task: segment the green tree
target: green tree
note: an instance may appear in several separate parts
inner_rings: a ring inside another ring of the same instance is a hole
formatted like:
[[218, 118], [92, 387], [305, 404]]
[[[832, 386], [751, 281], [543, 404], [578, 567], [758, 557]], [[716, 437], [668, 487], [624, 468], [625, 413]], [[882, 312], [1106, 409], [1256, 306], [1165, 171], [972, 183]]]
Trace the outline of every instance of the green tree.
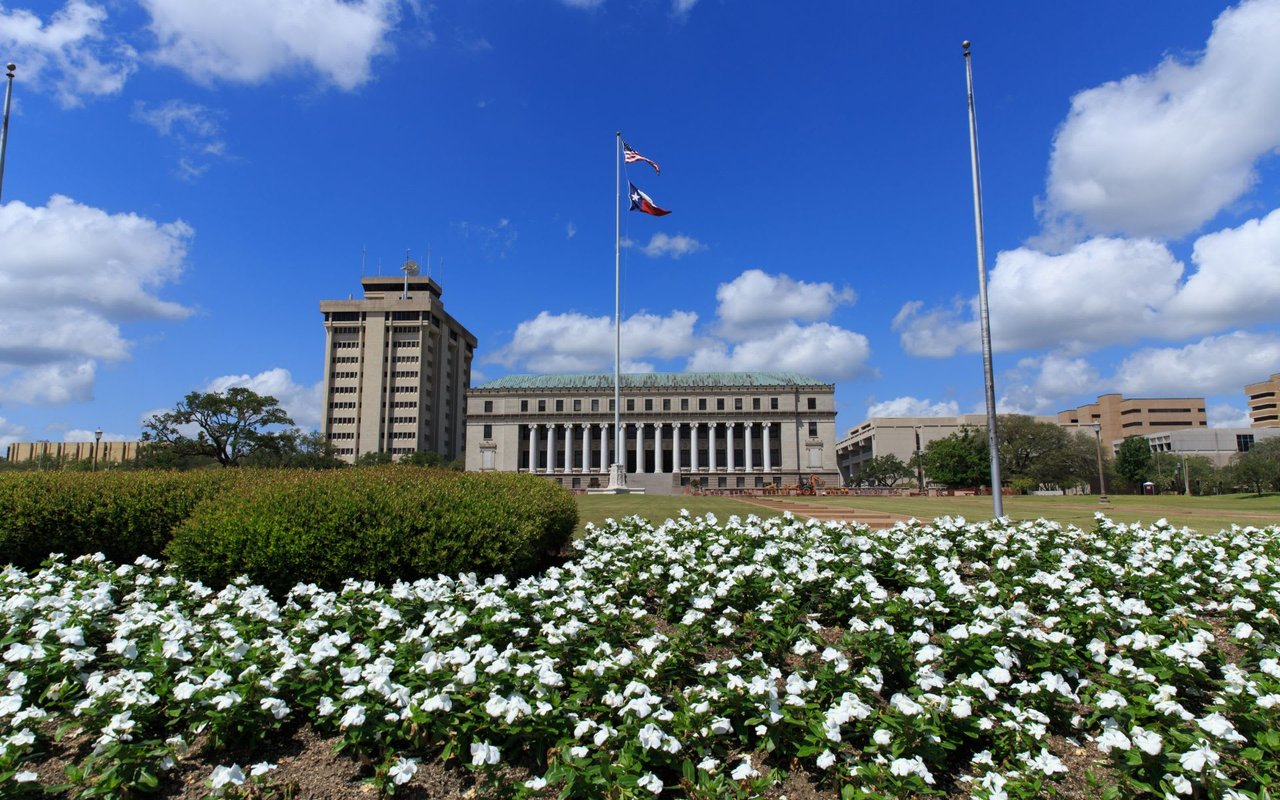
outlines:
[[337, 456], [336, 449], [320, 431], [306, 432], [300, 429], [294, 429], [280, 433], [280, 440], [277, 447], [260, 449], [246, 456], [241, 462], [244, 466], [314, 469], [337, 469], [348, 465]]
[[990, 484], [990, 459], [985, 434], [977, 429], [967, 426], [946, 437], [929, 442], [923, 453], [926, 474], [931, 481], [951, 488], [984, 486]]
[[894, 454], [887, 454], [880, 456], [876, 456], [864, 463], [857, 477], [861, 481], [875, 486], [892, 487], [901, 480], [912, 475], [912, 469]]
[[1235, 483], [1249, 488], [1260, 495], [1267, 491], [1280, 491], [1280, 439], [1272, 439], [1255, 443], [1248, 451], [1236, 454], [1232, 460], [1232, 476]]
[[1083, 445], [1069, 431], [1054, 423], [1039, 421], [1024, 415], [1005, 415], [1000, 418], [997, 430], [1002, 479], [1025, 487], [1052, 486], [1065, 488], [1087, 483], [1096, 472], [1096, 460], [1093, 440], [1089, 438], [1087, 454]]
[[1115, 453], [1114, 466], [1116, 474], [1132, 488], [1138, 490], [1153, 473], [1153, 459], [1148, 440], [1140, 436], [1125, 438]]
[[392, 454], [388, 452], [376, 451], [368, 451], [359, 455], [354, 462], [356, 466], [375, 466], [389, 464], [393, 462]]
[[224, 392], [190, 392], [172, 411], [152, 416], [143, 423], [142, 443], [151, 450], [150, 456], [157, 459], [162, 453], [180, 463], [181, 459], [206, 458], [224, 467], [239, 465], [245, 457], [263, 450], [278, 451], [289, 446], [292, 434], [288, 431], [269, 431], [269, 427], [292, 425], [293, 421], [271, 396], [262, 396], [244, 387], [233, 387]]

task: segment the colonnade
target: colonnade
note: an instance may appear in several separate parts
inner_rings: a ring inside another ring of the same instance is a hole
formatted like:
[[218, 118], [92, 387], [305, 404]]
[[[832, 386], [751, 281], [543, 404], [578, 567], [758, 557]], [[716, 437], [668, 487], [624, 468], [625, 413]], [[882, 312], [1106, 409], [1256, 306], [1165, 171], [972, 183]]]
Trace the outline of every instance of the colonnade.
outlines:
[[[712, 472], [771, 472], [781, 466], [774, 463], [773, 439], [775, 423], [766, 421], [729, 421], [725, 422], [623, 422], [624, 436], [631, 441], [630, 432], [634, 432], [634, 441], [627, 443], [628, 472], [647, 473]], [[614, 422], [547, 422], [526, 424], [527, 447], [520, 462], [520, 469], [548, 474], [602, 472], [613, 462]]]

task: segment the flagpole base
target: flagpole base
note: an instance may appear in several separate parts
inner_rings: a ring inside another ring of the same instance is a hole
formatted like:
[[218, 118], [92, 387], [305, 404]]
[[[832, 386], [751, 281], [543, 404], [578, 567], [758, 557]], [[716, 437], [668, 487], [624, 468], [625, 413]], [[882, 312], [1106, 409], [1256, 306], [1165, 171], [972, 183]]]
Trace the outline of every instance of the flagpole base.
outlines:
[[[625, 465], [616, 463], [610, 465], [610, 476], [608, 486], [601, 488], [589, 489], [587, 493], [594, 494], [628, 494], [633, 492], [627, 485], [627, 476]], [[644, 492], [641, 488], [638, 492]]]

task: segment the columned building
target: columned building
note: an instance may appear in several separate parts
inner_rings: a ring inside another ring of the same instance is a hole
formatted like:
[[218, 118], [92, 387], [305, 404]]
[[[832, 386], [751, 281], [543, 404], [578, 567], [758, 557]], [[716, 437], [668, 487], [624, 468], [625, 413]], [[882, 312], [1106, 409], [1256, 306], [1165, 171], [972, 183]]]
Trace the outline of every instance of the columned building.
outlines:
[[[828, 485], [836, 484], [834, 387], [791, 372], [738, 373], [650, 373], [621, 375], [622, 456], [625, 460], [628, 483], [654, 493], [678, 491], [695, 479], [710, 489], [748, 489], [799, 483], [816, 477]], [[609, 374], [508, 376], [472, 389], [467, 393], [467, 470], [532, 472], [545, 475], [570, 488], [606, 487], [618, 440], [615, 424], [613, 375]]]
[[324, 414], [321, 430], [343, 460], [351, 462], [366, 452], [387, 452], [396, 457], [419, 451], [435, 451], [447, 460], [462, 458], [465, 451], [465, 401], [476, 337], [443, 309], [441, 286], [429, 277], [418, 276], [416, 264], [406, 262], [406, 277], [370, 276], [362, 277], [363, 299], [320, 301], [325, 330]]

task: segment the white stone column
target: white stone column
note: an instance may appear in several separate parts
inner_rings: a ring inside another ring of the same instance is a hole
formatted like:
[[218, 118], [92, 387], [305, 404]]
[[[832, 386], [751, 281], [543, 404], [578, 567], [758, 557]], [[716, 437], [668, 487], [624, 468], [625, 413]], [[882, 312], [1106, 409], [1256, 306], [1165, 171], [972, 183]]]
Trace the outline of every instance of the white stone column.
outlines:
[[764, 472], [772, 472], [770, 435], [772, 422], [762, 422], [763, 434], [763, 450]]
[[716, 423], [712, 422], [708, 424], [709, 460], [708, 470], [712, 472], [717, 471], [716, 438]]
[[655, 459], [654, 464], [654, 472], [660, 474], [664, 472], [663, 453], [663, 437], [662, 435], [663, 423], [659, 422], [654, 424], [655, 431], [654, 444]]
[[696, 473], [699, 469], [698, 432], [701, 423], [697, 422], [690, 423], [691, 431], [691, 458], [690, 465], [691, 471]]
[[591, 472], [591, 427], [590, 423], [583, 423], [583, 430], [582, 453], [582, 470], [585, 474]]
[[573, 423], [565, 423], [565, 451], [566, 457], [565, 462], [565, 473], [572, 473], [574, 470], [574, 444]]
[[644, 441], [644, 429], [645, 423], [636, 423], [636, 440], [635, 449], [636, 471], [637, 474], [644, 472], [644, 462], [643, 457], [644, 451], [643, 447]]
[[529, 451], [529, 460], [528, 471], [532, 473], [536, 472], [538, 468], [538, 434], [537, 436], [538, 426], [535, 424], [530, 424], [528, 433]]
[[556, 432], [554, 423], [547, 423], [548, 432], [547, 437], [547, 454], [548, 456], [546, 470], [546, 474], [551, 474], [555, 472], [556, 464]]
[[609, 429], [610, 423], [604, 422], [600, 423], [601, 430], [600, 453], [600, 457], [601, 464], [600, 468], [602, 472], [608, 472], [610, 466], [609, 451]]
[[680, 432], [681, 424], [677, 422], [673, 426], [673, 455], [672, 472], [678, 474], [681, 470], [681, 436]]
[[727, 469], [731, 472], [735, 470], [734, 435], [734, 429], [737, 423], [729, 421], [726, 425], [726, 453]]
[[752, 435], [753, 423], [747, 421], [744, 425], [745, 453], [745, 467], [747, 472], [752, 472], [754, 467], [752, 450], [753, 444], [753, 439]]

